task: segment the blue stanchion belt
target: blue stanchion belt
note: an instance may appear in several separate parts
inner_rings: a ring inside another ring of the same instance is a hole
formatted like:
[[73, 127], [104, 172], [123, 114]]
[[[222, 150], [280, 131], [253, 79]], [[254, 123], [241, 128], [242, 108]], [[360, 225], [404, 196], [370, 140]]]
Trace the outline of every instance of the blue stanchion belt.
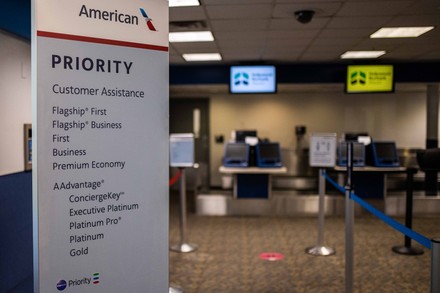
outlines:
[[[402, 224], [378, 210], [362, 199], [353, 193], [350, 193], [350, 198], [357, 203], [387, 224], [405, 235], [413, 239], [422, 245], [431, 250], [432, 245], [430, 240], [426, 237], [408, 228]], [[335, 181], [326, 174], [325, 173], [326, 180], [330, 183], [336, 188], [343, 193], [345, 193], [345, 188], [336, 183]]]

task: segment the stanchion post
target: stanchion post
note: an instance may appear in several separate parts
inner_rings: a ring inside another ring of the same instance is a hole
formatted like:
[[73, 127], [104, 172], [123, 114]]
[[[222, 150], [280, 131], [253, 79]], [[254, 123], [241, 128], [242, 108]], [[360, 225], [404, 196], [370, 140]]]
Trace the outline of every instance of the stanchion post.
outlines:
[[182, 293], [184, 292], [183, 289], [177, 286], [173, 285], [172, 284], [169, 288], [169, 293]]
[[181, 173], [180, 182], [180, 188], [179, 192], [180, 202], [180, 243], [172, 246], [171, 246], [170, 250], [178, 252], [194, 252], [197, 248], [195, 245], [186, 243], [187, 225], [187, 217], [186, 194], [186, 183], [185, 168], [180, 168]]
[[353, 293], [353, 279], [354, 247], [353, 233], [354, 219], [354, 214], [353, 203], [351, 199], [352, 186], [353, 154], [353, 143], [349, 142], [347, 145], [347, 179], [345, 189], [345, 293]]
[[325, 213], [325, 192], [326, 188], [325, 177], [326, 172], [324, 168], [319, 169], [319, 201], [318, 212], [319, 216], [318, 221], [318, 242], [316, 246], [306, 248], [306, 253], [311, 254], [317, 256], [327, 256], [335, 254], [335, 250], [332, 248], [324, 245], [324, 235]]
[[[416, 169], [410, 167], [407, 171], [406, 193], [405, 224], [406, 228], [412, 229], [413, 205], [413, 180]], [[395, 246], [391, 249], [396, 253], [406, 255], [419, 255], [423, 254], [423, 250], [418, 248], [412, 247], [411, 244], [411, 238], [405, 234], [404, 241], [404, 246]]]
[[431, 271], [431, 293], [440, 293], [440, 238], [436, 238], [431, 240], [432, 245], [431, 250], [432, 257], [431, 262], [432, 262]]

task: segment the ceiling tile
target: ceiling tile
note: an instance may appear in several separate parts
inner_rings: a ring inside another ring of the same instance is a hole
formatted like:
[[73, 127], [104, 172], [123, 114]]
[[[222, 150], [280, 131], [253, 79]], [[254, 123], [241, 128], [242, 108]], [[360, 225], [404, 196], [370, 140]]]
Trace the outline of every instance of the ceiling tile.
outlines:
[[275, 39], [268, 42], [267, 41], [266, 47], [267, 49], [280, 51], [289, 50], [302, 51], [308, 47], [311, 41], [307, 39], [295, 40], [279, 39]]
[[268, 36], [269, 39], [284, 39], [288, 40], [309, 39], [313, 39], [319, 32], [319, 30], [289, 30], [291, 31], [282, 30], [284, 31], [278, 30], [274, 31], [269, 31]]
[[211, 24], [213, 31], [238, 31], [242, 32], [260, 30], [264, 30], [268, 28], [269, 24], [269, 19], [250, 19], [238, 20], [232, 19], [230, 20], [211, 20]]
[[[204, 21], [207, 28], [212, 30], [216, 42], [206, 43], [188, 43], [170, 44], [170, 62], [182, 63], [181, 53], [190, 53], [220, 52], [223, 57], [223, 62], [236, 62], [254, 60], [284, 62], [338, 62], [341, 54], [349, 50], [384, 50], [388, 52], [382, 59], [411, 61], [412, 60], [439, 60], [440, 44], [440, 0], [200, 0], [202, 5], [197, 7], [170, 8], [170, 21]], [[435, 25], [435, 29], [418, 38], [406, 39], [370, 39], [369, 35], [381, 27], [388, 26], [411, 26]], [[312, 9], [317, 11], [310, 23], [302, 24], [295, 19], [294, 12], [303, 9]], [[192, 30], [201, 30], [196, 27]]]
[[222, 53], [222, 57], [224, 61], [232, 61], [236, 62], [245, 61], [256, 61], [261, 60], [261, 52], [245, 51], [245, 52], [238, 50], [229, 51], [225, 52]]
[[437, 0], [418, 0], [420, 1], [415, 1], [410, 5], [405, 7], [401, 12], [401, 14], [406, 15], [438, 15], [440, 12], [440, 2]]
[[289, 51], [291, 52], [276, 52], [268, 51], [263, 54], [265, 60], [277, 60], [281, 57], [278, 56], [282, 56], [283, 60], [291, 62], [295, 62], [298, 61], [301, 55], [301, 52]]
[[328, 48], [332, 47], [343, 48], [347, 48], [347, 49], [359, 43], [362, 39], [361, 37], [357, 38], [352, 38], [340, 37], [338, 38], [335, 37], [331, 38], [317, 38], [313, 41], [312, 46], [315, 47], [319, 47]]
[[213, 42], [200, 42], [196, 44], [192, 43], [174, 43], [173, 46], [176, 51], [180, 53], [210, 53], [217, 52], [218, 50], [216, 44]]
[[347, 27], [348, 28], [342, 29], [328, 29], [324, 30], [319, 34], [319, 38], [327, 38], [325, 39], [332, 38], [368, 38], [375, 30], [376, 29], [367, 28], [359, 29]]
[[[440, 24], [440, 19], [439, 15], [428, 15], [424, 14], [426, 15], [407, 15], [395, 17], [393, 19], [386, 23], [386, 26], [394, 27], [395, 26], [439, 26]], [[440, 15], [440, 10], [439, 13]]]
[[178, 7], [170, 8], [169, 11], [169, 21], [179, 21], [198, 20], [203, 20], [207, 19], [207, 17], [202, 6], [197, 6], [195, 7]]
[[369, 38], [363, 40], [351, 49], [358, 50], [384, 50], [389, 51], [394, 49], [399, 46], [403, 45], [409, 41], [408, 39], [370, 39]]
[[250, 49], [251, 51], [255, 48], [260, 48], [264, 49], [266, 46], [266, 41], [264, 40], [249, 40], [251, 41], [238, 43], [235, 41], [228, 41], [218, 42], [218, 47], [221, 51], [224, 50], [233, 50], [238, 48], [246, 50]]
[[359, 16], [355, 17], [347, 16], [343, 16], [339, 17], [334, 17], [328, 22], [327, 29], [346, 28], [380, 28], [393, 18], [390, 16]]
[[346, 1], [338, 12], [336, 16], [385, 16], [387, 15], [392, 16], [396, 15], [410, 5], [412, 1], [401, 0], [397, 1]]
[[298, 61], [305, 62], [332, 62], [340, 60], [340, 55], [342, 54], [338, 51], [337, 53], [330, 51], [326, 51], [324, 52], [307, 52], [300, 56], [298, 60]]
[[416, 57], [415, 59], [418, 60], [440, 60], [440, 50], [432, 50], [434, 51], [430, 51], [422, 55]]
[[266, 31], [249, 31], [244, 34], [241, 32], [215, 32], [214, 36], [216, 40], [220, 41], [229, 40], [233, 40], [237, 42], [237, 44], [241, 43], [241, 42], [245, 43], [249, 41], [250, 40], [266, 40], [268, 32]]
[[214, 20], [215, 19], [250, 19], [269, 18], [271, 14], [272, 9], [272, 5], [259, 4], [250, 6], [248, 5], [220, 5], [206, 6], [207, 13], [210, 18]]

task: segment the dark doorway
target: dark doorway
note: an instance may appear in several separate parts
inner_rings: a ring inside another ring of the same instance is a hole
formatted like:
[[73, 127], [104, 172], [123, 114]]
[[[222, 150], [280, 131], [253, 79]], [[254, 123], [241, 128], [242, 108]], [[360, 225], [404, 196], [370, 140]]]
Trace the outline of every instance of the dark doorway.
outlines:
[[199, 168], [189, 168], [186, 170], [187, 182], [187, 187], [196, 190], [201, 190], [205, 191], [209, 189], [209, 109], [209, 98], [170, 98], [170, 133], [194, 133], [195, 137], [195, 161]]

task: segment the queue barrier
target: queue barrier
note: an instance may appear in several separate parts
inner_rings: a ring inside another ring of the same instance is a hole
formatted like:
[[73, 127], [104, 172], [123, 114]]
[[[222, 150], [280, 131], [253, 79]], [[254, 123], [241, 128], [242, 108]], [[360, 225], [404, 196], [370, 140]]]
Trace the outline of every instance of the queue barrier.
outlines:
[[186, 241], [187, 235], [187, 218], [186, 195], [186, 184], [185, 167], [179, 167], [179, 171], [170, 181], [170, 185], [178, 180], [180, 181], [179, 189], [180, 213], [180, 239], [179, 243], [171, 246], [169, 250], [176, 252], [186, 253], [195, 251], [198, 247], [196, 245], [187, 243]]
[[[410, 229], [404, 225], [392, 218], [386, 215], [355, 194], [351, 192], [350, 197], [353, 201], [357, 203], [387, 224], [400, 232], [416, 241], [425, 247], [431, 250], [432, 246], [431, 240], [424, 236]], [[336, 183], [332, 178], [325, 174], [327, 181], [332, 184], [335, 188], [344, 193], [345, 192], [345, 188]]]
[[182, 174], [182, 172], [183, 171], [179, 170], [178, 171], [169, 181], [169, 186], [173, 186], [180, 178]]
[[[186, 209], [186, 206], [182, 208], [182, 200], [186, 200], [186, 198], [183, 194], [182, 188], [186, 188], [184, 180], [181, 180], [180, 192], [179, 196], [180, 196], [181, 205], [180, 216], [180, 242], [178, 245], [174, 245], [171, 250], [179, 252], [189, 252], [194, 250], [188, 250], [182, 249], [182, 246], [189, 245], [185, 243], [186, 235], [186, 211], [183, 211], [183, 208]], [[177, 173], [169, 180], [168, 185], [172, 186], [178, 182], [185, 173], [183, 167], [182, 169], [178, 169]], [[183, 289], [179, 286], [171, 283], [169, 288], [168, 293], [183, 293]]]
[[[348, 172], [349, 178], [347, 186], [343, 187], [334, 181], [328, 174], [324, 173], [327, 181], [331, 184], [339, 191], [348, 195], [349, 199], [357, 203], [387, 224], [398, 231], [416, 241], [431, 251], [431, 293], [440, 293], [440, 238], [433, 239], [431, 240], [407, 227], [394, 219], [386, 215], [352, 192], [350, 184], [351, 178], [350, 170]], [[353, 232], [349, 226], [349, 236], [346, 232], [346, 251], [349, 251], [348, 256], [346, 253], [346, 293], [353, 293], [353, 271], [352, 273], [353, 267], [353, 247], [347, 247], [347, 242], [352, 244]], [[352, 217], [352, 209], [346, 206], [346, 217]]]

